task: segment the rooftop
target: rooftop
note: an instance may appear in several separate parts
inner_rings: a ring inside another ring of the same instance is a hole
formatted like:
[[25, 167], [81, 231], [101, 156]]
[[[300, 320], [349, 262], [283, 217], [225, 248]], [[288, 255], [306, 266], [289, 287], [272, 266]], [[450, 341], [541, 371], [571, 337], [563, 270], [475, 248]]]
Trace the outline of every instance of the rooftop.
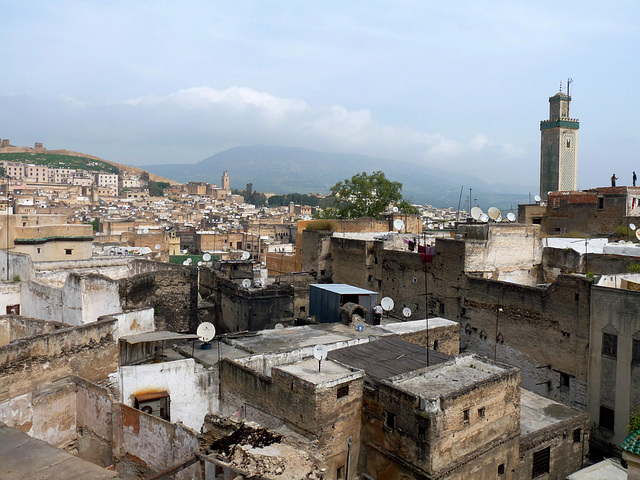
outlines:
[[377, 292], [367, 290], [357, 287], [346, 284], [311, 284], [310, 287], [314, 287], [322, 290], [329, 291], [334, 293], [343, 294], [353, 294], [362, 295], [373, 294], [377, 294]]
[[280, 366], [275, 369], [291, 374], [316, 386], [329, 383], [341, 383], [344, 381], [349, 381], [362, 376], [361, 372], [344, 366], [330, 360], [323, 360], [319, 366], [318, 360], [312, 357], [293, 364]]
[[557, 402], [527, 390], [521, 388], [521, 403], [520, 426], [522, 435], [526, 435], [549, 426], [575, 417], [584, 413], [571, 407]]
[[567, 480], [627, 480], [627, 470], [625, 469], [618, 463], [612, 459], [605, 459], [605, 460], [573, 473], [567, 477]]

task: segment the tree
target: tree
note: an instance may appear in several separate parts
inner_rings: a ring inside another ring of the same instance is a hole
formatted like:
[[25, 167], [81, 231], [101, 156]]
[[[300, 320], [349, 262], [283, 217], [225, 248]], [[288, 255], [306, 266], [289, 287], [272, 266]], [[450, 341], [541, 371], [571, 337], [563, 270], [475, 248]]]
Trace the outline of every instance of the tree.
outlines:
[[371, 174], [365, 172], [359, 173], [334, 185], [331, 189], [331, 194], [334, 198], [332, 207], [328, 208], [323, 216], [330, 218], [341, 218], [350, 219], [362, 217], [378, 217], [392, 203], [399, 203], [402, 199], [401, 190], [403, 185], [399, 182], [388, 180], [382, 171], [376, 171]]
[[150, 180], [149, 174], [147, 171], [143, 171], [140, 177], [141, 180], [143, 185], [148, 185]]
[[5, 178], [7, 176], [7, 172], [4, 165], [0, 164], [0, 177]]

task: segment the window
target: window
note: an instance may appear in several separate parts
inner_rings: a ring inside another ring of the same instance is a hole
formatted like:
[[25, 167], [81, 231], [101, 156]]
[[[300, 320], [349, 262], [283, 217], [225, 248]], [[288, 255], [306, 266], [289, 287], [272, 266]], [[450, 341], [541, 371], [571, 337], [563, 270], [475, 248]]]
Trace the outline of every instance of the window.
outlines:
[[338, 480], [344, 480], [345, 478], [345, 466], [340, 466], [342, 467], [338, 467], [336, 472], [336, 476]]
[[394, 414], [390, 412], [384, 412], [386, 413], [385, 422], [385, 426], [389, 428], [395, 428], [395, 414]]
[[560, 386], [563, 387], [570, 387], [570, 375], [562, 372], [560, 372]]
[[37, 248], [37, 253], [41, 253], [41, 248]]
[[602, 354], [608, 356], [617, 357], [617, 335], [607, 333], [603, 333], [603, 337]]
[[604, 205], [604, 197], [598, 197], [598, 209], [603, 209]]
[[486, 408], [484, 407], [478, 409], [478, 417], [480, 418], [484, 418], [486, 414]]
[[469, 409], [465, 409], [464, 411], [463, 409], [463, 421], [468, 423], [470, 419], [470, 414]]
[[72, 255], [72, 249], [65, 249], [65, 254], [68, 255]]
[[571, 140], [569, 139], [567, 139], [566, 146], [567, 148], [571, 148]]
[[443, 316], [445, 313], [445, 307], [444, 303], [440, 302], [439, 305], [439, 315]]
[[533, 453], [532, 478], [542, 475], [549, 472], [550, 456], [550, 447], [549, 447]]
[[337, 392], [337, 398], [341, 398], [347, 396], [349, 393], [349, 385], [346, 385], [338, 387]]
[[438, 349], [438, 340], [434, 340], [433, 349], [435, 351], [439, 350]]
[[302, 305], [302, 307], [301, 305], [299, 309], [300, 311], [301, 312], [306, 312], [306, 306]]
[[582, 433], [580, 428], [578, 428], [573, 430], [573, 442], [576, 443], [580, 443], [581, 441], [581, 433]]
[[615, 413], [613, 409], [601, 405], [600, 410], [600, 419], [599, 423], [600, 427], [607, 430], [614, 431]]
[[500, 464], [498, 467], [498, 475], [504, 475], [505, 473], [505, 464]]
[[419, 425], [418, 428], [418, 439], [423, 440], [426, 438], [426, 430], [424, 426]]
[[634, 339], [633, 341], [632, 362], [635, 363], [640, 363], [640, 340], [638, 340]]

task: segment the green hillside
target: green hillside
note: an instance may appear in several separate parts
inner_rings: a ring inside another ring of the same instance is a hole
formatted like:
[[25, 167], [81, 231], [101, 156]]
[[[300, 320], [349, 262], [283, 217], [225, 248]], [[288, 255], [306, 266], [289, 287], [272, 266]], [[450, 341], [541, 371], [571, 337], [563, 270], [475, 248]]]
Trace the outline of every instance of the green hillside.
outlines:
[[51, 168], [63, 168], [76, 169], [99, 172], [105, 172], [119, 174], [119, 169], [111, 164], [98, 160], [80, 156], [45, 153], [27, 153], [0, 153], [0, 161], [4, 161], [19, 162], [37, 165], [45, 165]]

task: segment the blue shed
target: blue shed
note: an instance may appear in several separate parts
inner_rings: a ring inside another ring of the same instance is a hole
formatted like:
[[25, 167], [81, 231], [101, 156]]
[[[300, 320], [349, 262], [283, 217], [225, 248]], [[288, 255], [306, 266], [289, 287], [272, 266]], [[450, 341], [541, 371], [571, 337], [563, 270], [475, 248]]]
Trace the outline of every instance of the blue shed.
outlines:
[[345, 284], [311, 284], [309, 295], [309, 314], [314, 317], [318, 323], [331, 323], [340, 321], [340, 309], [346, 303], [351, 302], [360, 305], [366, 309], [366, 322], [371, 325], [373, 308], [377, 303], [378, 293]]

